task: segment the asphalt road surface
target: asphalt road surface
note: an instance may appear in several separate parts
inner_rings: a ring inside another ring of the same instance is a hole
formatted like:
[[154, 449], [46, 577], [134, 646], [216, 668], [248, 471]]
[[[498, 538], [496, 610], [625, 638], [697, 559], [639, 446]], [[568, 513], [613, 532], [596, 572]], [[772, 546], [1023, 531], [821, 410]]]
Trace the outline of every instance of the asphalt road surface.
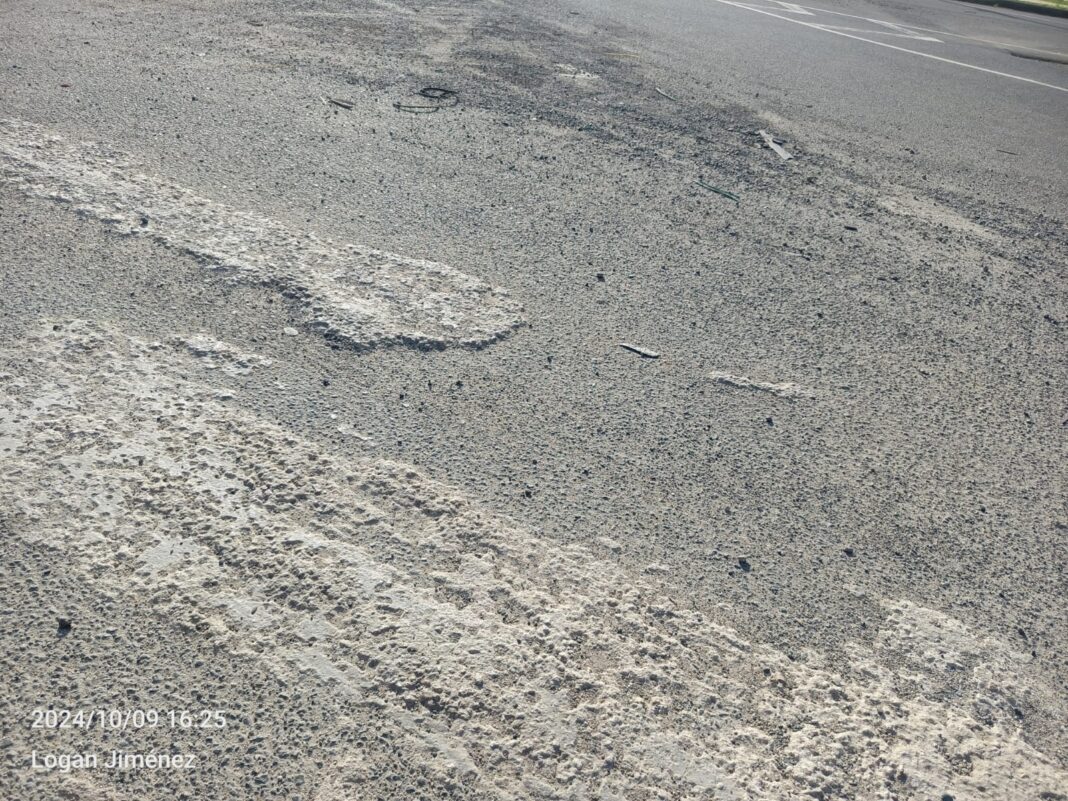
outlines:
[[1065, 20], [955, 2], [824, 4], [669, 0], [513, 4], [422, 0], [6, 0], [0, 13], [0, 799], [169, 799], [703, 801], [714, 799], [1063, 799], [1068, 780], [1066, 431], [1068, 40]]
[[626, 24], [672, 68], [705, 77], [717, 92], [746, 104], [772, 110], [832, 140], [849, 136], [860, 152], [915, 150], [914, 170], [934, 181], [964, 182], [991, 195], [1011, 193], [1017, 202], [1062, 209], [1066, 188], [1068, 61], [1068, 19], [947, 0], [931, 2], [846, 2], [823, 4], [705, 0], [686, 2], [623, 0], [610, 3], [567, 4], [596, 19]]

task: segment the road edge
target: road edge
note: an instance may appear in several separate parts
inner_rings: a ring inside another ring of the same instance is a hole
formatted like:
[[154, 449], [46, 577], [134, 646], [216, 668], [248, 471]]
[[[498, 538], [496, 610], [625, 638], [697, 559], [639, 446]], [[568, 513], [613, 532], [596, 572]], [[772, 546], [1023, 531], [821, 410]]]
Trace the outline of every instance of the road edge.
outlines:
[[977, 5], [991, 6], [1064, 18], [1068, 18], [1068, 8], [1060, 8], [1055, 6], [1023, 0], [960, 0], [964, 2]]

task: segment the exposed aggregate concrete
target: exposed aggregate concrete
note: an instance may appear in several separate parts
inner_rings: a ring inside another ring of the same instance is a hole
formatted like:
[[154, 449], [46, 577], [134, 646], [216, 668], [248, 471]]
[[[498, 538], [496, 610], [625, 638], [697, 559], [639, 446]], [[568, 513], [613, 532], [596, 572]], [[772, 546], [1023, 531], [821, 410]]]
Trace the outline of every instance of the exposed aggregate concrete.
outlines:
[[[906, 601], [884, 602], [889, 615], [872, 646], [850, 645], [848, 669], [834, 669], [814, 650], [795, 660], [663, 599], [656, 587], [577, 546], [547, 550], [536, 537], [406, 466], [363, 456], [339, 457], [229, 406], [200, 376], [185, 380], [191, 356], [161, 343], [133, 340], [98, 325], [55, 321], [1, 354], [0, 501], [6, 525], [118, 607], [146, 602], [160, 618], [228, 653], [264, 664], [285, 685], [311, 675], [353, 701], [353, 727], [375, 727], [378, 741], [361, 740], [330, 769], [316, 799], [385, 798], [396, 792], [397, 774], [420, 777], [422, 789], [408, 797], [514, 799], [751, 799], [800, 795], [927, 799], [937, 792], [978, 799], [1041, 796], [1065, 785], [1068, 774], [1020, 738], [1020, 707], [1038, 709], [1060, 726], [1068, 719], [1063, 700], [1032, 677], [1028, 657], [937, 612]], [[28, 749], [34, 734], [17, 728], [8, 734], [16, 748]], [[34, 786], [35, 775], [8, 765], [8, 780]]]

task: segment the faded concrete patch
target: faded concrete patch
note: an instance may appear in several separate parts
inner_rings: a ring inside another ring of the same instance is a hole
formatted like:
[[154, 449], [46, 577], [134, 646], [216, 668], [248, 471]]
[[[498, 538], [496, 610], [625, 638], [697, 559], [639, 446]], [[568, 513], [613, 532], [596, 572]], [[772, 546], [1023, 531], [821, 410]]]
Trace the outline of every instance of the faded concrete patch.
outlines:
[[441, 263], [404, 257], [357, 244], [339, 244], [289, 228], [259, 214], [238, 210], [198, 195], [160, 177], [146, 175], [125, 158], [96, 143], [69, 143], [36, 125], [18, 120], [0, 120], [0, 177], [28, 194], [69, 204], [76, 212], [98, 219], [122, 234], [147, 236], [169, 248], [190, 253], [235, 279], [270, 285], [302, 304], [310, 326], [329, 338], [360, 348], [389, 344], [407, 344], [419, 347], [482, 346], [497, 340], [522, 324], [521, 307], [503, 290]]
[[[391, 748], [359, 747], [338, 761], [316, 794], [320, 801], [389, 795], [391, 776], [419, 777], [430, 786], [463, 785], [480, 798], [755, 799], [801, 797], [1005, 799], [1058, 792], [1068, 774], [1027, 742], [1012, 709], [1027, 697], [1061, 714], [1050, 690], [1027, 677], [1028, 657], [940, 613], [905, 602], [887, 602], [889, 617], [872, 646], [852, 645], [849, 668], [834, 668], [817, 652], [788, 656], [667, 600], [653, 577], [635, 576], [577, 546], [552, 545], [410, 467], [360, 454], [337, 456], [269, 422], [215, 401], [210, 387], [183, 377], [202, 357], [139, 341], [95, 324], [55, 322], [0, 354], [0, 435], [6, 447], [0, 462], [0, 507], [15, 534], [57, 550], [66, 569], [118, 602], [135, 597], [222, 648], [258, 660], [289, 681], [325, 681], [379, 715]], [[954, 692], [943, 691], [950, 662]]]

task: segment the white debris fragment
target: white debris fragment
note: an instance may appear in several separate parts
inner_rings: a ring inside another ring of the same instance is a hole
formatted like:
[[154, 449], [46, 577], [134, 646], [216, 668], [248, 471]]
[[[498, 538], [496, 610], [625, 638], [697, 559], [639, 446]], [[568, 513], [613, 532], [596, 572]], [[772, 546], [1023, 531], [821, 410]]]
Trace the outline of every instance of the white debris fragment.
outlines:
[[565, 63], [559, 63], [555, 65], [558, 70], [557, 77], [564, 79], [573, 81], [578, 84], [591, 84], [600, 80], [600, 76], [596, 74], [581, 69], [571, 64]]
[[618, 346], [635, 353], [643, 357], [643, 358], [656, 359], [660, 358], [660, 353], [653, 351], [625, 342], [621, 342]]
[[776, 383], [755, 381], [743, 376], [739, 376], [720, 371], [713, 371], [709, 375], [712, 381], [721, 385], [746, 390], [764, 392], [780, 397], [790, 399], [813, 399], [817, 394], [811, 390], [790, 382]]
[[791, 160], [793, 157], [783, 148], [777, 143], [772, 135], [762, 129], [757, 132], [762, 138], [767, 146], [775, 152], [784, 160]]

